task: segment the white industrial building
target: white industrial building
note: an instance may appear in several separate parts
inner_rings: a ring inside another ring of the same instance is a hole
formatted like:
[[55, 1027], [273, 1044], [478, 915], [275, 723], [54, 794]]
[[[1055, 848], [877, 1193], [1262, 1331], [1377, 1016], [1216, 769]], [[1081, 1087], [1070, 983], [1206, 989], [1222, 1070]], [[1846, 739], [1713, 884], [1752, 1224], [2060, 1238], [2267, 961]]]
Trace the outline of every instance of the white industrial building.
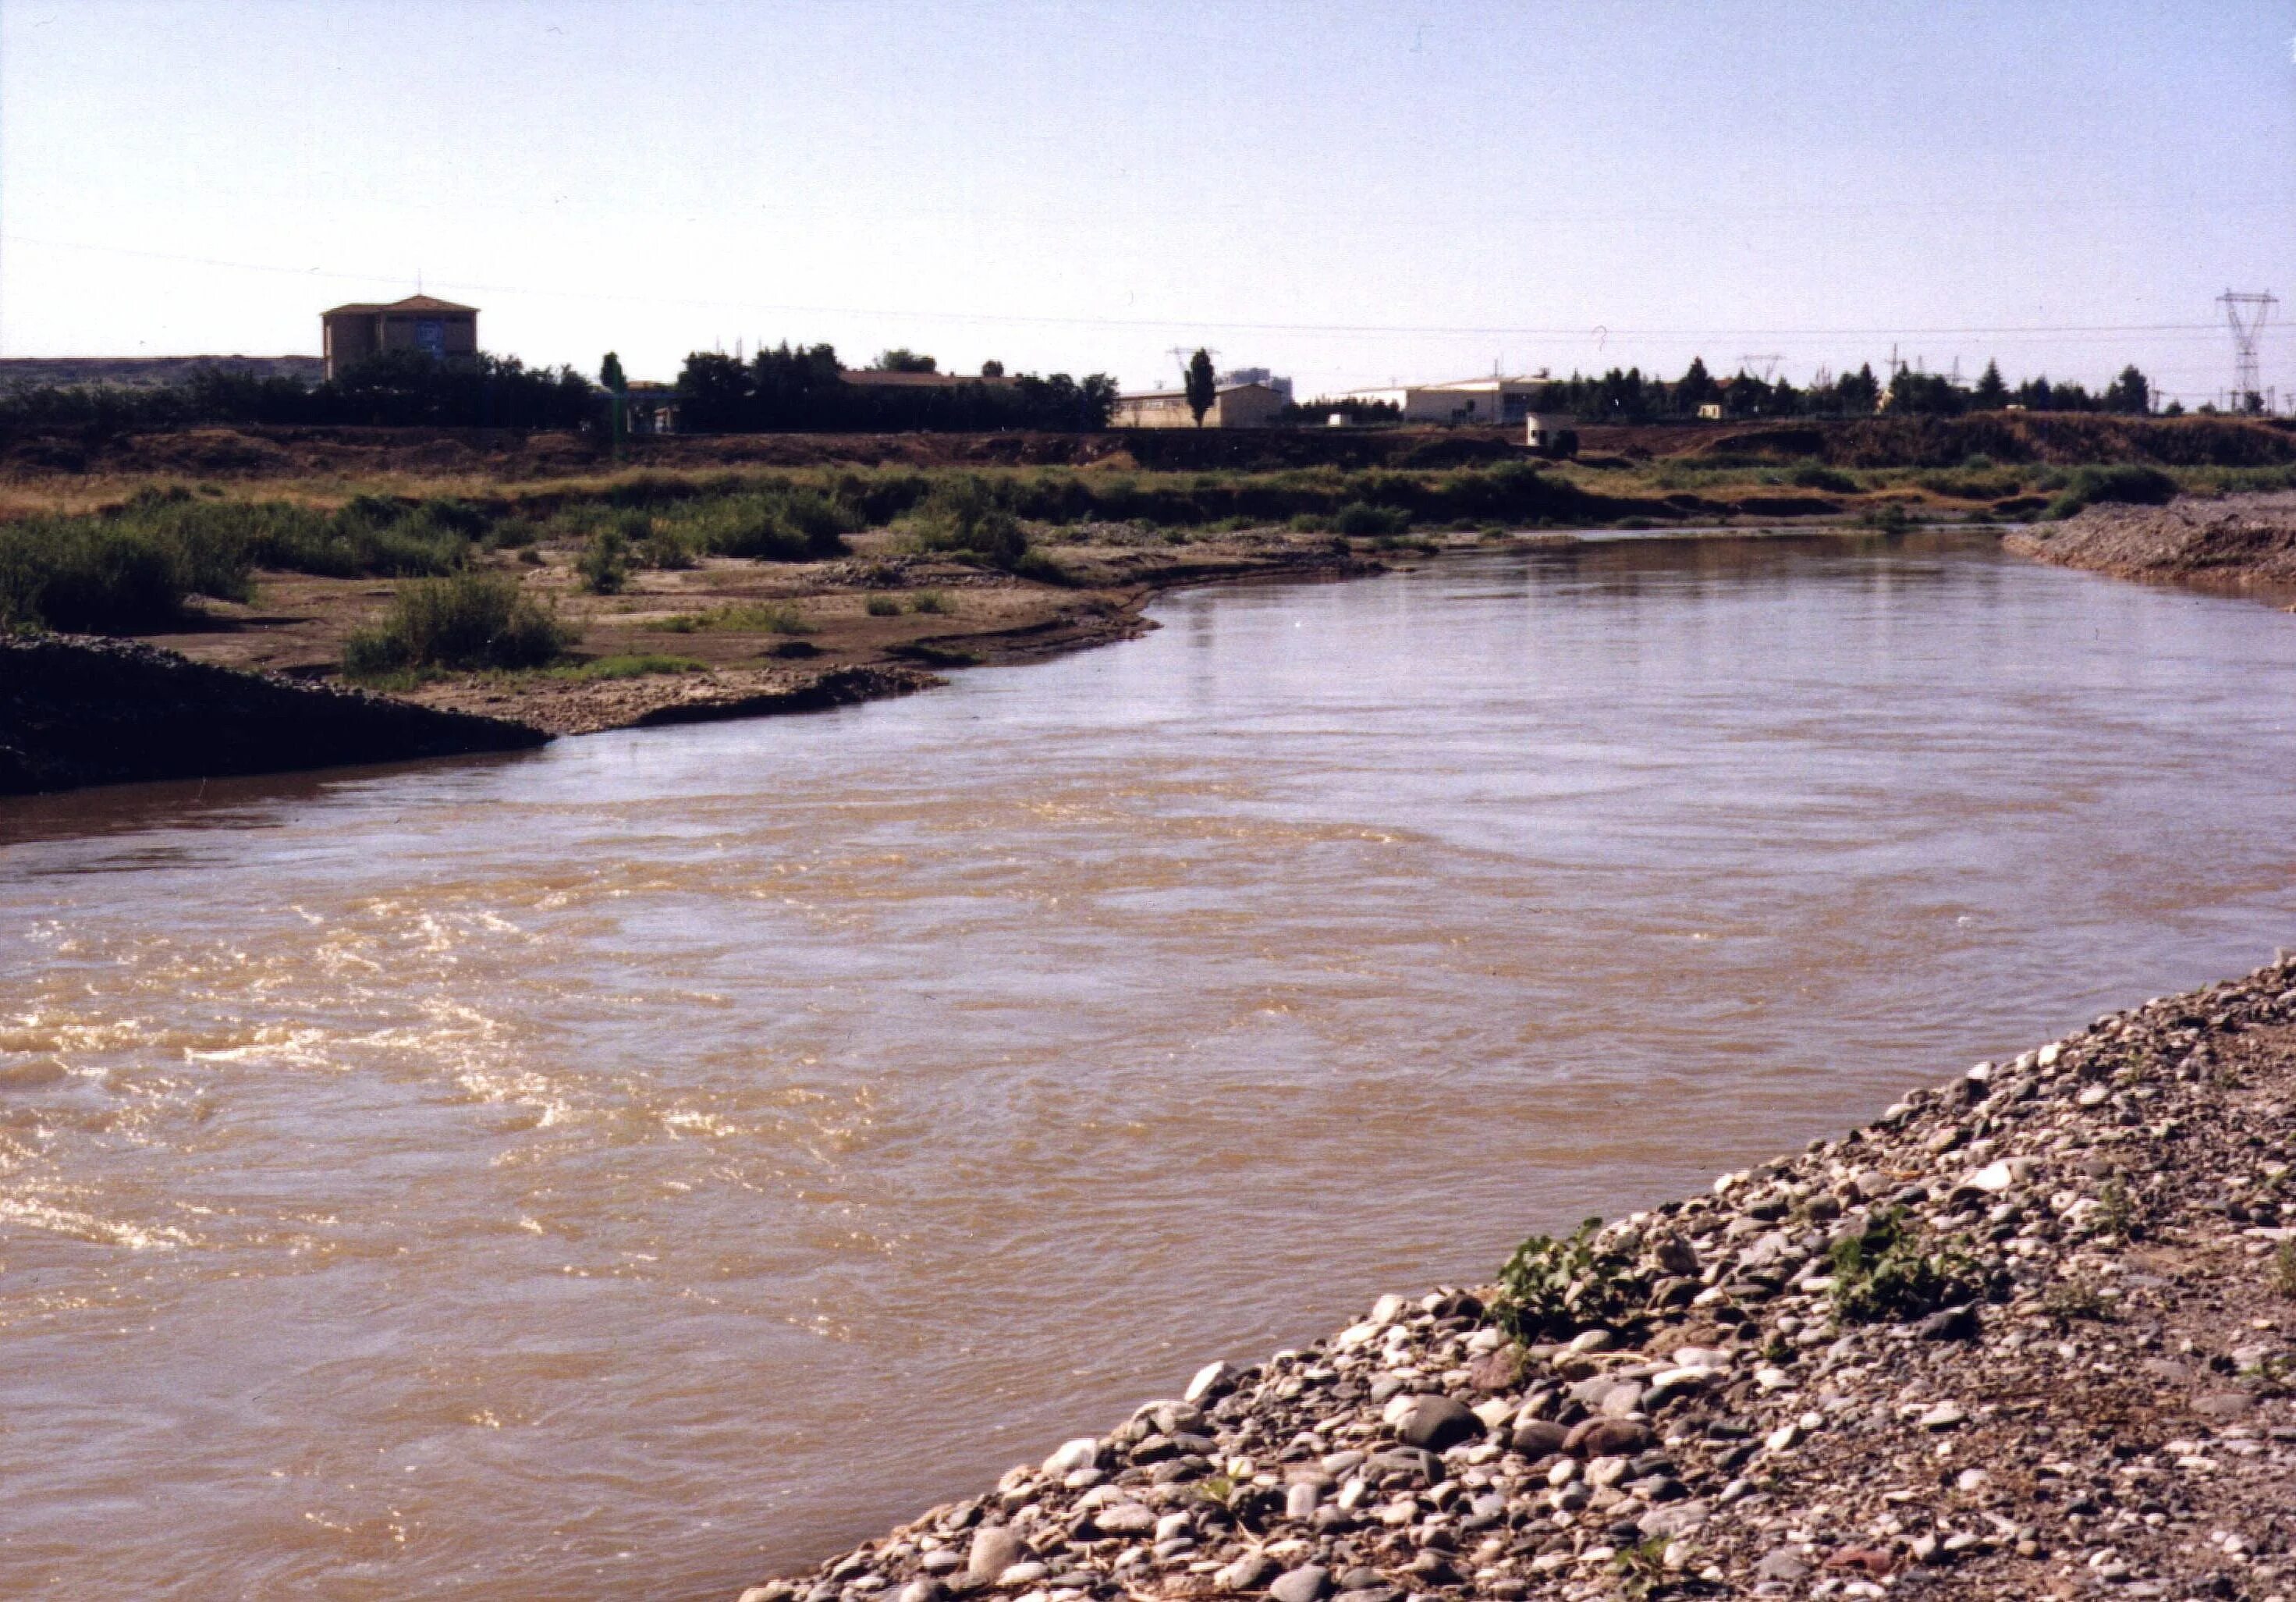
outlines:
[[1536, 398], [1548, 382], [1540, 378], [1490, 375], [1423, 385], [1395, 385], [1351, 390], [1343, 398], [1391, 405], [1398, 408], [1403, 421], [1446, 423], [1522, 423], [1536, 412]]

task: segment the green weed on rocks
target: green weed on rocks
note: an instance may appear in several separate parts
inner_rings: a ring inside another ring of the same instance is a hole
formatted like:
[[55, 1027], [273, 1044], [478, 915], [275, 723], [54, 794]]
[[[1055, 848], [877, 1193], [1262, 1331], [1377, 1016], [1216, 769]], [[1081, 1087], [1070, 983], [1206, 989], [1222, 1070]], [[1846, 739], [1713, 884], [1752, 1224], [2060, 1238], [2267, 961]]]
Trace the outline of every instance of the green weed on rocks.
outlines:
[[1635, 1317], [1646, 1306], [1650, 1287], [1635, 1258], [1622, 1252], [1598, 1245], [1595, 1236], [1602, 1220], [1589, 1218], [1568, 1238], [1533, 1235], [1518, 1246], [1502, 1270], [1492, 1313], [1499, 1325], [1519, 1339], [1529, 1341], [1570, 1333], [1590, 1325], [1612, 1325]]
[[1946, 1242], [1935, 1251], [1923, 1251], [1925, 1241], [1900, 1207], [1876, 1214], [1860, 1232], [1836, 1242], [1831, 1253], [1835, 1314], [1844, 1323], [1900, 1321], [1922, 1317], [1945, 1307], [1982, 1299], [1990, 1288], [1982, 1267], [1973, 1257]]

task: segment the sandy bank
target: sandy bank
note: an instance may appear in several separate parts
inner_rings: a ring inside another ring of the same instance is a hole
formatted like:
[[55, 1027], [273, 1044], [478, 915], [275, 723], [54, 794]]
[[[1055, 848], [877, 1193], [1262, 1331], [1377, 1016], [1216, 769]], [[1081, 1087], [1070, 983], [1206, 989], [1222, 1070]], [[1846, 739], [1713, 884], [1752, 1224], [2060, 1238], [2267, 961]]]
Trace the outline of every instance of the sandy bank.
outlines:
[[2296, 1111], [2296, 963], [2282, 959], [2243, 978], [2106, 1016], [2073, 1036], [1910, 1093], [1866, 1127], [1718, 1179], [1710, 1194], [1652, 1207], [1578, 1243], [1529, 1253], [1516, 1282], [1382, 1298], [1347, 1330], [1253, 1363], [1210, 1363], [1177, 1395], [1010, 1471], [992, 1491], [935, 1509], [802, 1575], [750, 1588], [743, 1602], [1268, 1596], [1277, 1602], [1482, 1597], [2283, 1598], [2295, 1591], [2296, 1198], [2287, 1146]]
[[2296, 491], [2231, 496], [2212, 499], [2182, 497], [2164, 506], [2091, 505], [2066, 522], [2014, 531], [2004, 539], [2007, 549], [2044, 561], [2130, 579], [2170, 580], [2250, 592], [2279, 603], [2296, 598]]
[[[580, 587], [572, 552], [554, 550], [508, 569], [578, 631], [574, 660], [557, 670], [452, 675], [400, 692], [402, 699], [435, 710], [475, 713], [557, 735], [814, 709], [906, 693], [941, 683], [938, 670], [1030, 660], [1134, 637], [1149, 626], [1140, 614], [1149, 599], [1170, 587], [1265, 576], [1357, 576], [1385, 571], [1379, 560], [1339, 547], [1329, 537], [1267, 530], [1218, 534], [1175, 546], [1152, 531], [1118, 526], [1057, 550], [1063, 583], [902, 551], [883, 530], [852, 537], [853, 554], [830, 562], [767, 563], [711, 556], [684, 569], [638, 571], [619, 594], [592, 596]], [[380, 616], [394, 589], [389, 581], [265, 573], [255, 604], [204, 604], [197, 626], [150, 642], [201, 661], [315, 678], [336, 671], [348, 635]], [[627, 675], [587, 671], [585, 662], [636, 669]]]
[[0, 794], [39, 793], [102, 784], [248, 774], [530, 748], [547, 737], [523, 726], [203, 664], [147, 645], [76, 637], [0, 637]]

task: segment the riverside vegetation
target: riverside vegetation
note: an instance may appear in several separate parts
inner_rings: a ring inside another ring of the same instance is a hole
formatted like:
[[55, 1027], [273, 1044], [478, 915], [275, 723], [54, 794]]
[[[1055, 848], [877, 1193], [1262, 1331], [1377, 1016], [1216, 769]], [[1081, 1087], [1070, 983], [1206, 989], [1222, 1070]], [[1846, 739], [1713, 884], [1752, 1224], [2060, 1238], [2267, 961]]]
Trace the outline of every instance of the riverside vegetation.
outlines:
[[[1734, 432], [1681, 427], [1593, 429], [1578, 460], [1538, 461], [1489, 431], [1335, 431], [1034, 436], [759, 436], [648, 441], [648, 459], [694, 464], [586, 474], [505, 459], [476, 475], [453, 472], [467, 444], [421, 443], [422, 472], [137, 483], [20, 470], [0, 491], [17, 521], [0, 522], [0, 627], [135, 635], [216, 664], [349, 680], [436, 706], [513, 719], [554, 734], [808, 704], [832, 678], [840, 699], [929, 686], [935, 668], [1024, 658], [1137, 633], [1145, 600], [1160, 587], [1259, 572], [1352, 572], [1467, 541], [1567, 538], [1562, 528], [1851, 524], [1889, 533], [1921, 522], [2065, 518], [2087, 506], [2286, 489], [2296, 472], [2296, 436], [2264, 422], [1994, 415], [1765, 423]], [[398, 446], [340, 430], [295, 436], [284, 461]], [[121, 436], [120, 449], [209, 448], [202, 434]], [[754, 450], [809, 465], [700, 465]], [[974, 464], [969, 453], [1026, 459], [1041, 451], [1055, 458], [1027, 465]]]
[[1384, 1297], [1344, 1331], [1252, 1364], [1209, 1363], [1179, 1396], [1146, 1401], [1126, 1419], [797, 1576], [749, 1588], [742, 1602], [939, 1602], [962, 1597], [1042, 1601], [1265, 1595], [1275, 1602], [1692, 1597], [2282, 1598], [2296, 1591], [2296, 1181], [2287, 1146], [2296, 1112], [2296, 964], [2284, 954], [2245, 977], [2104, 1016], [2076, 1034], [1913, 1093], [1850, 1134], [1718, 1178], [1710, 1193], [1522, 1245], [1492, 1285]]

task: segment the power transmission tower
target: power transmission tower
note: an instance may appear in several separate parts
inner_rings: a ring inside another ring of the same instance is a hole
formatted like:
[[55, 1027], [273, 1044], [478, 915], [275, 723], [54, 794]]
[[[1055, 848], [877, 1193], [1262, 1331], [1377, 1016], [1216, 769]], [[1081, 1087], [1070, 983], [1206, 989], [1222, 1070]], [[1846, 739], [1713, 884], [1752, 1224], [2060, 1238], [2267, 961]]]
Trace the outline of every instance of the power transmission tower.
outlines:
[[1737, 358], [1740, 370], [1751, 372], [1759, 364], [1761, 379], [1766, 385], [1773, 382], [1777, 366], [1785, 359], [1779, 353], [1742, 354]]
[[2235, 382], [2233, 401], [2234, 410], [2262, 410], [2259, 357], [2260, 333], [2277, 299], [2268, 292], [2237, 292], [2228, 290], [2217, 299], [2223, 309], [2235, 345]]

